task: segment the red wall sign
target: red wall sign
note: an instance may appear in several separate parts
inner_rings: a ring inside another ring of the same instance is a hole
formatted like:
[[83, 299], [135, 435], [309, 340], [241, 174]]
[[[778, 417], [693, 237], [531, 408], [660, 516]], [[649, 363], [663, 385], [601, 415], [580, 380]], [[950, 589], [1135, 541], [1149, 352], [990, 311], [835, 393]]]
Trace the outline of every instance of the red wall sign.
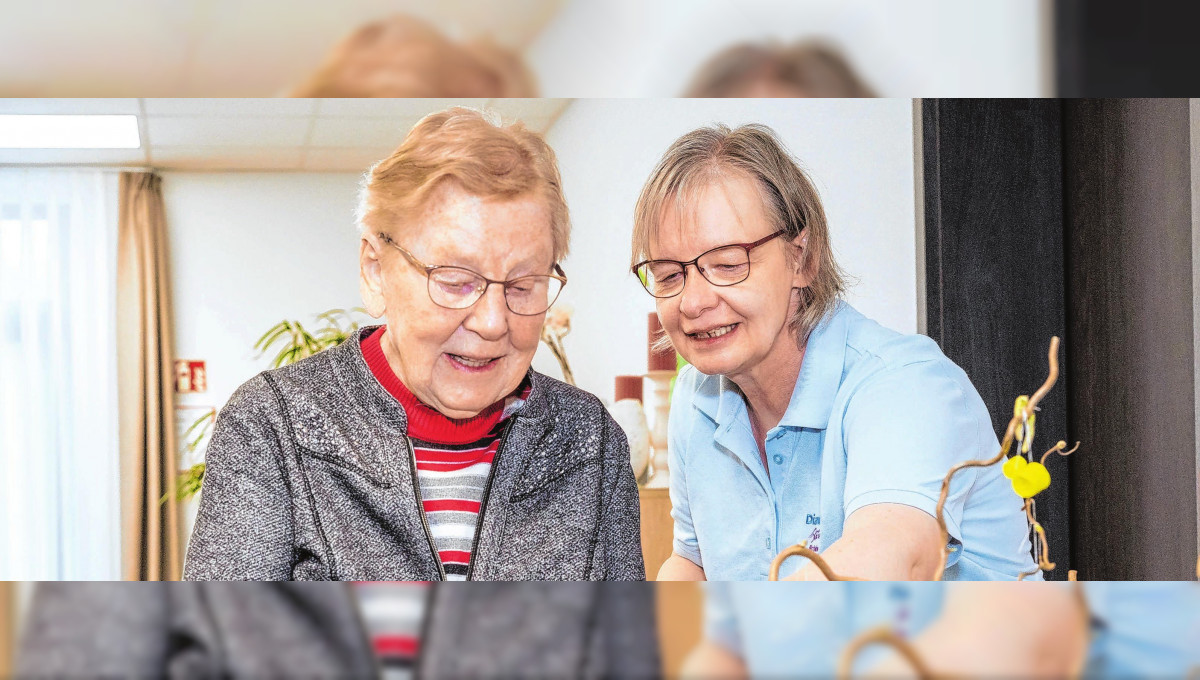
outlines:
[[207, 379], [205, 362], [201, 360], [176, 360], [175, 365], [175, 392], [180, 393], [201, 393], [207, 391]]

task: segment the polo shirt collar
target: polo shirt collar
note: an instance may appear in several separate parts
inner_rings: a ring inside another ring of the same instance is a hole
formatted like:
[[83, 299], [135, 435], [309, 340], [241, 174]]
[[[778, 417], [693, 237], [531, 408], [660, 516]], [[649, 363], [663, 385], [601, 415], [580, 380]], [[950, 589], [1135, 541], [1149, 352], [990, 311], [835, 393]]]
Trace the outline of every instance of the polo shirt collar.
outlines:
[[730, 421], [730, 410], [734, 400], [742, 399], [734, 384], [723, 376], [704, 374], [700, 373], [697, 384], [697, 388], [692, 399], [692, 405], [719, 425]]
[[841, 385], [845, 362], [848, 328], [847, 310], [844, 302], [838, 301], [811, 333], [807, 344], [800, 371], [789, 405], [780, 422], [780, 426], [823, 430], [827, 428], [836, 395]]

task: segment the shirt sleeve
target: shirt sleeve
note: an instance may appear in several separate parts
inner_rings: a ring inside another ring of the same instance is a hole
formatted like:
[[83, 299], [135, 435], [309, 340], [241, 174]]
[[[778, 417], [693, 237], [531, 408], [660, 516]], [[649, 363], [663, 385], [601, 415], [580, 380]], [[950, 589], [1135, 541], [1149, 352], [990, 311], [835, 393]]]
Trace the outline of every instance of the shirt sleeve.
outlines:
[[694, 368], [686, 367], [678, 376], [673, 394], [668, 422], [668, 449], [669, 493], [673, 523], [673, 552], [703, 568], [700, 550], [691, 517], [686, 478], [687, 445], [691, 428], [690, 422], [694, 415], [690, 402], [693, 392], [696, 373]]
[[740, 657], [743, 656], [743, 647], [732, 602], [733, 595], [730, 591], [733, 586], [727, 582], [704, 582], [704, 615], [703, 622], [705, 639], [719, 645], [728, 651]]
[[[930, 360], [882, 370], [852, 394], [845, 416], [843, 433], [847, 459], [844, 510], [846, 518], [865, 505], [892, 503], [915, 507], [935, 517], [943, 479], [952, 466], [966, 460], [991, 458], [999, 449], [985, 405], [960, 369], [947, 360]], [[966, 468], [954, 476], [943, 512], [950, 537], [947, 566], [953, 565], [961, 555], [962, 537], [961, 524], [964, 504], [980, 468]]]

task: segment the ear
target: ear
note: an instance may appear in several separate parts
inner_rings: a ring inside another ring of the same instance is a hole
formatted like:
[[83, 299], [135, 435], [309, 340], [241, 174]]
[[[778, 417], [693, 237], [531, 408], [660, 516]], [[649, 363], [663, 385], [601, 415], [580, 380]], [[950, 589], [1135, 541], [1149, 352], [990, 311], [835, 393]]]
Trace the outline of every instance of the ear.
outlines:
[[808, 236], [808, 229], [803, 229], [799, 235], [790, 242], [795, 249], [795, 269], [793, 275], [793, 288], [807, 288], [815, 278], [816, 270], [818, 264], [807, 246]]
[[381, 269], [382, 265], [380, 259], [381, 249], [377, 238], [372, 235], [364, 234], [360, 244], [360, 292], [364, 306], [368, 314], [375, 318], [382, 318], [386, 312], [386, 308]]

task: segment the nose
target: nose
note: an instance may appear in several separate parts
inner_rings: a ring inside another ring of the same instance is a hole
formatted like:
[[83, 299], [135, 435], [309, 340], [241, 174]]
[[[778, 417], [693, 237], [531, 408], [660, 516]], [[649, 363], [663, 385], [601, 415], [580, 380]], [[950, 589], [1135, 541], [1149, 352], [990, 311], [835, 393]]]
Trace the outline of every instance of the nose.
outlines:
[[490, 284], [478, 301], [470, 308], [470, 312], [463, 324], [464, 328], [478, 335], [483, 339], [491, 341], [501, 339], [507, 332], [507, 326], [509, 310], [505, 299], [504, 286], [499, 284]]
[[695, 269], [686, 276], [683, 290], [679, 295], [679, 305], [680, 313], [691, 318], [699, 317], [702, 313], [716, 306], [719, 300], [715, 287], [700, 274], [698, 267], [692, 265]]

